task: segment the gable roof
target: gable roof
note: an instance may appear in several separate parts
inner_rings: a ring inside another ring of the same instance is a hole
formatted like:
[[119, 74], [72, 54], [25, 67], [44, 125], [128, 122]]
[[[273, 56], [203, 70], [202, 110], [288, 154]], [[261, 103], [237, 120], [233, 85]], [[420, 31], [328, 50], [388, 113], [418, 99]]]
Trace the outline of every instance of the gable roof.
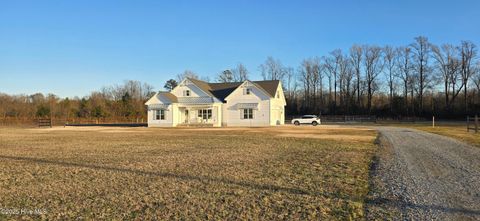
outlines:
[[159, 91], [158, 96], [163, 96], [168, 99], [171, 103], [176, 103], [178, 102], [178, 98], [176, 96], [169, 92], [162, 92], [164, 91], [160, 92]]
[[275, 97], [276, 92], [280, 82], [279, 80], [269, 80], [267, 81], [252, 81], [259, 86], [267, 92], [271, 97]]
[[213, 97], [215, 97], [211, 92], [212, 89], [211, 88], [208, 82], [207, 82], [192, 78], [186, 78], [198, 87], [203, 91], [209, 95]]
[[[213, 98], [216, 98], [222, 102], [225, 102], [225, 98], [228, 96], [241, 85], [245, 82], [239, 82], [217, 83], [210, 83], [203, 81], [191, 78], [187, 78], [187, 79]], [[276, 91], [279, 85], [280, 81], [278, 80], [271, 80], [269, 81], [249, 81], [262, 90], [271, 97], [275, 97]], [[163, 97], [167, 99], [172, 103], [182, 103], [187, 102], [184, 98], [179, 98], [170, 92], [159, 91], [155, 96], [159, 97]], [[189, 102], [193, 102], [193, 100], [188, 100]], [[150, 103], [149, 99], [146, 104]], [[203, 103], [207, 102], [202, 100]], [[212, 100], [207, 103], [213, 102]]]
[[233, 82], [229, 83], [210, 83], [211, 86], [213, 90], [212, 92], [217, 99], [218, 99], [222, 101], [229, 95], [237, 88], [243, 83], [241, 82]]
[[157, 104], [161, 99], [161, 97], [166, 99], [168, 104], [175, 103], [179, 102], [178, 101], [177, 97], [171, 93], [169, 92], [160, 91], [156, 93], [155, 94], [155, 95], [151, 97], [148, 101], [145, 102], [145, 105]]
[[[196, 79], [188, 78], [191, 82], [210, 95], [215, 97], [224, 103], [224, 99], [229, 95], [236, 89], [244, 82], [238, 82], [216, 83], [210, 83]], [[262, 89], [271, 97], [275, 97], [276, 91], [280, 82], [279, 80], [270, 80], [266, 81], [249, 81], [251, 82], [261, 89]]]

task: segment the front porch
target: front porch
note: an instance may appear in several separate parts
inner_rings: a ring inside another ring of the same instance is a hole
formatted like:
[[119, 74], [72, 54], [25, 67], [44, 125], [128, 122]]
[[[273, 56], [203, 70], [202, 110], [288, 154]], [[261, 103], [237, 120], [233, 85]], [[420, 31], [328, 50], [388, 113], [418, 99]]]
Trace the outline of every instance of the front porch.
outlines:
[[218, 106], [210, 105], [184, 105], [178, 107], [178, 126], [185, 126], [208, 127], [212, 127], [220, 124], [221, 120], [221, 111]]

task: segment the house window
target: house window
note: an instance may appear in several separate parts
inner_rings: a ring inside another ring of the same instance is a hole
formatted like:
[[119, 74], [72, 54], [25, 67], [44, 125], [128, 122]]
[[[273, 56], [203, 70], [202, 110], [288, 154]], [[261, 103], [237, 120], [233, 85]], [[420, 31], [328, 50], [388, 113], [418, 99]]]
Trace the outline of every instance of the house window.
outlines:
[[243, 114], [241, 115], [242, 119], [253, 119], [253, 109], [251, 108], [247, 108], [249, 109], [243, 109]]
[[190, 90], [184, 90], [183, 92], [183, 96], [190, 96]]
[[280, 98], [280, 93], [277, 93], [277, 98]]
[[210, 109], [202, 109], [198, 110], [198, 118], [200, 119], [207, 120], [212, 118], [212, 110]]
[[154, 110], [154, 120], [165, 120], [165, 110], [163, 109], [159, 109], [161, 110]]
[[244, 95], [250, 95], [251, 93], [251, 89], [249, 88], [245, 88], [244, 91]]

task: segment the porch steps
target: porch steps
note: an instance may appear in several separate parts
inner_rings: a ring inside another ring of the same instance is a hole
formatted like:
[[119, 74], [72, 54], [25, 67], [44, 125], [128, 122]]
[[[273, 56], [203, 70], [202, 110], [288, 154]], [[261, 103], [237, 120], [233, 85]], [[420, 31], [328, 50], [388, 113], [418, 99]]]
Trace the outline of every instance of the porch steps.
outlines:
[[213, 124], [197, 123], [191, 123], [187, 124], [178, 124], [177, 127], [213, 127]]

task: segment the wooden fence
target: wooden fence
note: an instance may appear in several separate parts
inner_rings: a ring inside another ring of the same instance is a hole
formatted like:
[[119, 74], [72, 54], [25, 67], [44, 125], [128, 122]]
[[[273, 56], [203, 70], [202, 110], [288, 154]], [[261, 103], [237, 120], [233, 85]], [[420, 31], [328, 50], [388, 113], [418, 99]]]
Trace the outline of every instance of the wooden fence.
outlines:
[[352, 122], [371, 122], [376, 123], [377, 121], [377, 117], [373, 115], [321, 115], [320, 118], [322, 122], [341, 122], [345, 123]]
[[38, 127], [49, 127], [51, 128], [53, 124], [52, 119], [50, 118], [44, 118], [42, 119], [38, 119], [36, 120]]
[[478, 133], [479, 126], [478, 115], [476, 115], [473, 117], [467, 116], [467, 132], [471, 131], [469, 130], [474, 130], [475, 133]]
[[[118, 117], [118, 118], [69, 118], [68, 119], [64, 118], [52, 118], [51, 126], [63, 126], [66, 124], [111, 124], [118, 123], [116, 124], [129, 123], [144, 123], [147, 121], [143, 118], [122, 118]], [[0, 117], [0, 126], [6, 126], [35, 127], [39, 127], [39, 119], [43, 122], [50, 118], [38, 118], [18, 117]], [[48, 122], [41, 124], [47, 124]]]

